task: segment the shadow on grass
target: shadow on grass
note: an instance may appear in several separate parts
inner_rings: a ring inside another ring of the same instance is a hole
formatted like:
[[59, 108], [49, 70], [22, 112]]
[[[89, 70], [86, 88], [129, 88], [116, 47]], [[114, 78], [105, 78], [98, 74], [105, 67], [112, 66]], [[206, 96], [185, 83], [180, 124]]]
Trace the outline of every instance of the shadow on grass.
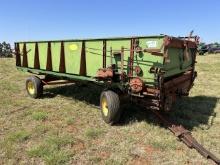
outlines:
[[[217, 103], [219, 98], [215, 97], [201, 96], [197, 96], [193, 97], [184, 97], [178, 100], [173, 106], [172, 111], [166, 114], [167, 117], [177, 124], [180, 124], [190, 130], [195, 127], [199, 127], [203, 129], [207, 129], [211, 126], [214, 119], [216, 115], [214, 109]], [[99, 106], [99, 98], [101, 93], [104, 88], [95, 84], [91, 83], [85, 84], [75, 84], [56, 87], [46, 88], [45, 91], [44, 97], [51, 98], [57, 96], [55, 95], [60, 95], [81, 101], [83, 101], [93, 106]], [[140, 107], [134, 104], [129, 103], [123, 106], [122, 105], [123, 112], [119, 125], [125, 125], [129, 124], [133, 122], [138, 122], [145, 121], [152, 124], [158, 125], [159, 121], [150, 111]]]
[[[215, 97], [201, 96], [196, 96], [194, 97], [184, 97], [180, 99], [178, 99], [176, 103], [173, 106], [171, 111], [167, 113], [163, 113], [164, 116], [169, 120], [179, 125], [183, 125], [187, 129], [191, 130], [195, 127], [198, 127], [202, 129], [209, 129], [213, 123], [214, 118], [216, 117], [216, 112], [215, 114], [214, 110], [219, 99], [219, 98]], [[122, 118], [122, 123], [128, 123], [132, 121], [145, 121], [152, 124], [157, 125], [160, 123], [160, 122], [157, 117], [148, 110], [143, 110], [145, 109], [134, 105], [126, 105]]]
[[88, 82], [86, 83], [80, 83], [65, 85], [54, 87], [44, 89], [44, 93], [43, 98], [52, 98], [56, 96], [57, 95], [61, 95], [65, 97], [69, 97], [76, 100], [83, 101], [94, 106], [99, 106], [99, 101], [100, 95], [104, 87], [97, 85], [93, 83]]

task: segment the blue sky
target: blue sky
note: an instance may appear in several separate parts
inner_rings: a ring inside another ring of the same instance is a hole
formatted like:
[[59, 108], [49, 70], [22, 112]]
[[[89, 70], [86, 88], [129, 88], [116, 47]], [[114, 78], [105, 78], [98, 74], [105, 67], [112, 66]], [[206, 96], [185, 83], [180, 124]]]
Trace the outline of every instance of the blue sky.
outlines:
[[204, 42], [220, 42], [220, 0], [214, 0], [136, 0], [55, 0], [7, 0], [1, 1], [0, 18], [1, 22], [0, 27], [0, 41], [6, 41], [12, 43], [15, 41], [26, 40], [42, 40], [63, 39], [108, 37], [123, 36], [169, 34], [167, 35], [179, 36], [188, 35], [191, 30], [194, 30], [195, 34], [199, 35]]

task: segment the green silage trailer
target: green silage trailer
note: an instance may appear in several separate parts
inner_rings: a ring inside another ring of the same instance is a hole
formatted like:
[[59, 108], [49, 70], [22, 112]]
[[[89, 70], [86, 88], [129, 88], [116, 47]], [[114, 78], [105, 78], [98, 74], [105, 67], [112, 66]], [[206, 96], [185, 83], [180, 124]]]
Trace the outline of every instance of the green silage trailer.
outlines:
[[[105, 122], [111, 124], [115, 123], [119, 120], [121, 112], [120, 108], [122, 97], [124, 97], [148, 108], [164, 111], [169, 111], [178, 96], [184, 96], [188, 95], [196, 75], [195, 66], [195, 62], [197, 50], [197, 40], [193, 41], [186, 38], [177, 38], [165, 35], [160, 35], [156, 36], [141, 36], [118, 38], [90, 39], [63, 40], [49, 41], [41, 41], [15, 42], [16, 62], [16, 66], [18, 70], [35, 74], [26, 80], [26, 87], [28, 95], [34, 98], [39, 98], [43, 93], [43, 86], [49, 84], [48, 82], [60, 79], [78, 81], [88, 81], [105, 85], [106, 89], [100, 94], [100, 104], [102, 116]], [[35, 75], [46, 75], [42, 79]]]

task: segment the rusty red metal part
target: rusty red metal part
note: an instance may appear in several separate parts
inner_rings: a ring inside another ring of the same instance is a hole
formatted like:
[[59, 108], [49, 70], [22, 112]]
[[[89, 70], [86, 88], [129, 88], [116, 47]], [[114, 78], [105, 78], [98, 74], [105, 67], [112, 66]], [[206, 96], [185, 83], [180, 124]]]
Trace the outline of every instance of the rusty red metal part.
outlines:
[[26, 47], [26, 43], [24, 43], [23, 48], [23, 61], [22, 66], [24, 67], [28, 67], [28, 60]]
[[35, 43], [35, 49], [34, 62], [34, 68], [36, 69], [40, 69], [39, 56], [38, 43]]
[[15, 48], [16, 62], [16, 66], [21, 66], [21, 57], [19, 45], [18, 43], [15, 43]]
[[80, 73], [78, 73], [82, 76], [86, 76], [87, 72], [86, 67], [86, 52], [85, 45], [85, 41], [83, 41], [82, 44], [81, 56], [80, 65]]
[[101, 79], [106, 79], [113, 78], [113, 70], [110, 68], [103, 68], [101, 69], [100, 69], [97, 71], [96, 78]]
[[[188, 95], [189, 91], [191, 88], [193, 84], [193, 82], [192, 78], [193, 74], [192, 70], [189, 71], [177, 77], [172, 78], [169, 80], [162, 80], [162, 76], [161, 72], [158, 68], [154, 68], [157, 70], [152, 71], [156, 74], [160, 74], [158, 82], [159, 80], [160, 87], [152, 87], [144, 86], [144, 84], [140, 78], [139, 77], [133, 78], [130, 79], [130, 81], [129, 85], [131, 89], [131, 92], [137, 94], [142, 97], [154, 97], [154, 99], [158, 100], [159, 104], [155, 105], [154, 109], [168, 111], [171, 109], [172, 105], [176, 100], [177, 96], [184, 96]], [[145, 104], [146, 100], [150, 99], [149, 98], [147, 99], [142, 99], [143, 104]]]
[[121, 74], [123, 74], [124, 73], [123, 69], [124, 71], [124, 47], [121, 47], [121, 54], [120, 52], [121, 56]]
[[128, 73], [129, 77], [131, 77], [133, 76], [133, 68], [134, 54], [134, 46], [135, 40], [133, 37], [131, 40], [130, 53], [129, 69], [129, 75]]
[[191, 79], [193, 72], [191, 71], [189, 71], [180, 76], [176, 78], [174, 78], [164, 83], [164, 87], [166, 95], [167, 94], [171, 93], [175, 93], [180, 89], [181, 89], [181, 93], [184, 94], [184, 93], [188, 93], [188, 92], [190, 89], [192, 85]]
[[135, 66], [134, 70], [137, 75], [141, 74], [142, 70], [139, 66]]
[[132, 92], [135, 93], [141, 92], [143, 89], [144, 84], [142, 80], [138, 77], [134, 78], [131, 79], [129, 84]]
[[143, 94], [145, 95], [149, 95], [156, 96], [160, 94], [160, 90], [158, 89], [146, 87], [146, 88], [143, 89]]
[[44, 86], [45, 85], [59, 85], [66, 84], [75, 83], [73, 81], [65, 80], [53, 80], [41, 79], [41, 80]]
[[113, 52], [112, 47], [110, 47], [110, 60], [112, 66], [112, 64]]
[[51, 42], [48, 42], [47, 55], [47, 61], [46, 70], [51, 71], [52, 71], [52, 62], [51, 49]]
[[164, 46], [166, 47], [181, 48], [185, 48], [185, 44], [189, 45], [188, 46], [188, 48], [197, 48], [197, 43], [196, 43], [192, 41], [186, 40], [181, 40], [177, 38], [173, 37], [166, 36], [164, 39]]
[[106, 57], [107, 49], [106, 46], [107, 48], [106, 40], [103, 40], [103, 68], [106, 68]]
[[64, 73], [66, 72], [65, 61], [65, 52], [64, 47], [64, 43], [62, 40], [61, 45], [60, 59], [60, 61], [59, 72]]
[[143, 51], [141, 47], [139, 46], [138, 45], [135, 49], [136, 54], [137, 53], [141, 53]]

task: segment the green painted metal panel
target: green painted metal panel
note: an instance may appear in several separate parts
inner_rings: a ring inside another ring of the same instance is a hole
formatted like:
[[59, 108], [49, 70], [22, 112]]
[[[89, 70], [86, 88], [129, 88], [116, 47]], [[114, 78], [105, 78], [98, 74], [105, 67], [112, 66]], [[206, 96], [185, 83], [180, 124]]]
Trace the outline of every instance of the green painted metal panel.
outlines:
[[[192, 64], [192, 53], [189, 54], [189, 60], [185, 59], [184, 58], [184, 49], [173, 48], [169, 48], [168, 53], [169, 62], [168, 62], [164, 64], [164, 68], [166, 72], [164, 76], [166, 77], [173, 76], [173, 75], [181, 73], [187, 70]], [[194, 49], [190, 50], [193, 51], [193, 50]]]
[[38, 46], [39, 51], [39, 55], [40, 69], [46, 70], [47, 57], [47, 53], [48, 43], [39, 43]]
[[183, 69], [189, 68], [192, 64], [192, 56], [195, 50], [193, 49], [189, 49], [188, 51], [189, 55], [189, 59], [185, 59], [183, 62]]
[[59, 72], [60, 57], [61, 47], [61, 42], [51, 42], [51, 49], [52, 63], [52, 67], [53, 71], [58, 72]]
[[93, 76], [93, 77], [95, 76], [97, 71], [99, 70], [97, 69], [103, 68], [103, 42], [101, 41], [87, 41], [86, 44], [86, 59], [87, 75], [89, 76]]
[[[111, 65], [111, 59], [110, 49], [112, 46], [113, 53], [120, 52], [123, 45], [124, 49], [130, 49], [131, 41], [132, 40], [109, 40], [111, 41], [107, 41], [107, 56], [106, 61], [107, 59], [106, 65], [109, 66]], [[124, 70], [128, 75], [129, 71], [128, 68], [128, 64], [130, 57], [130, 51], [124, 51]], [[118, 57], [113, 55], [112, 63], [115, 64], [116, 64], [116, 68], [120, 70], [121, 66], [121, 59]]]
[[28, 61], [28, 67], [33, 68], [34, 68], [34, 63], [35, 49], [35, 43], [30, 43], [26, 44], [27, 55]]
[[[139, 66], [142, 70], [143, 71], [141, 75], [139, 76], [144, 80], [150, 85], [154, 83], [155, 83], [155, 75], [151, 73], [149, 73], [150, 68], [153, 66], [162, 67], [163, 63], [163, 57], [156, 56], [152, 55], [149, 53], [134, 53], [134, 61], [133, 68], [136, 68], [134, 67]], [[107, 58], [107, 64], [110, 65], [110, 60], [111, 62], [110, 55], [110, 47], [112, 47], [114, 53], [115, 52], [120, 52], [122, 45], [125, 49], [124, 56], [124, 70], [128, 75], [129, 71], [129, 67], [128, 67], [130, 59], [130, 52], [131, 40], [122, 40], [120, 41], [108, 41], [107, 44], [107, 51], [108, 49]], [[139, 46], [143, 48], [143, 49], [147, 48], [152, 49], [161, 49], [162, 47], [163, 41], [163, 37], [159, 38], [145, 38], [139, 39]], [[116, 58], [113, 58], [112, 62], [117, 65], [117, 68], [120, 69], [121, 65], [121, 60]], [[135, 77], [135, 72], [134, 75]]]
[[[137, 53], [139, 54], [135, 54], [135, 60], [133, 65], [135, 66], [133, 67], [138, 66], [142, 69], [142, 74], [140, 75], [139, 76], [148, 83], [150, 84], [155, 83], [155, 77], [154, 73], [151, 73], [149, 72], [151, 67], [153, 67], [153, 66], [161, 68], [162, 66], [163, 61], [163, 57], [156, 56], [152, 55], [149, 53]], [[136, 75], [135, 72], [134, 75]]]
[[164, 68], [166, 72], [165, 75], [165, 77], [168, 77], [173, 75], [179, 72], [181, 72], [182, 63], [183, 59], [183, 51], [182, 49], [174, 48], [169, 48], [168, 53], [168, 62], [165, 62], [164, 64]]
[[[134, 67], [137, 66], [139, 66], [142, 70], [142, 75], [139, 77], [142, 77], [147, 83], [151, 84], [155, 83], [155, 76], [154, 74], [149, 72], [151, 67], [153, 66], [158, 67], [162, 67], [163, 63], [163, 57], [161, 56], [156, 56], [146, 52], [145, 53], [141, 52], [143, 53], [135, 53], [134, 60]], [[163, 42], [163, 38], [162, 37], [160, 38], [144, 38], [139, 40], [139, 46], [143, 49], [161, 49], [162, 47]], [[160, 50], [162, 51], [164, 50]]]
[[[43, 72], [46, 68], [47, 58], [47, 50], [48, 42], [40, 42], [38, 46], [39, 48], [39, 52], [40, 68], [42, 71], [42, 73], [50, 73], [61, 75], [65, 75], [71, 77], [74, 73], [75, 77], [74, 78], [80, 77], [79, 73], [80, 71], [81, 57], [82, 45], [83, 41], [85, 42], [85, 52], [87, 75], [86, 79], [93, 80], [87, 77], [95, 77], [97, 70], [103, 67], [103, 39], [94, 39], [94, 40], [69, 40], [64, 41], [65, 61], [66, 73], [59, 73], [60, 60], [61, 48], [61, 41], [51, 41], [52, 70], [53, 72]], [[133, 67], [139, 66], [142, 70], [142, 74], [138, 75], [144, 80], [146, 84], [152, 85], [156, 83], [155, 78], [155, 74], [149, 72], [151, 67], [153, 66], [164, 69], [166, 72], [164, 76], [167, 77], [184, 72], [191, 66], [192, 62], [191, 55], [189, 60], [184, 59], [184, 49], [174, 48], [169, 48], [168, 53], [169, 62], [164, 63], [164, 56], [159, 56], [153, 55], [150, 53], [145, 52], [139, 53], [134, 52], [134, 60]], [[113, 54], [117, 52], [120, 53], [122, 46], [124, 47], [124, 72], [129, 75], [130, 50], [131, 44], [131, 38], [113, 38], [111, 39], [106, 39], [106, 51], [107, 49], [106, 58], [106, 67], [111, 66], [111, 62], [112, 60], [112, 64], [116, 64], [116, 68], [121, 72], [121, 56], [114, 56], [111, 61], [110, 55], [110, 49], [112, 46]], [[163, 48], [164, 36], [149, 36], [144, 37], [137, 37], [139, 45], [142, 49], [156, 49], [156, 51], [161, 51], [163, 54]], [[27, 42], [28, 62], [28, 67], [34, 67], [34, 47], [35, 42]], [[23, 43], [19, 43], [20, 51], [22, 55], [23, 49]], [[134, 77], [136, 74], [134, 71]]]
[[161, 49], [163, 45], [164, 37], [150, 38], [152, 37], [145, 37], [147, 38], [143, 38], [139, 39], [139, 45], [144, 49]]
[[81, 51], [82, 46], [82, 42], [66, 42], [64, 43], [65, 53], [65, 61], [66, 69], [66, 73], [77, 74], [79, 74], [80, 68]]

